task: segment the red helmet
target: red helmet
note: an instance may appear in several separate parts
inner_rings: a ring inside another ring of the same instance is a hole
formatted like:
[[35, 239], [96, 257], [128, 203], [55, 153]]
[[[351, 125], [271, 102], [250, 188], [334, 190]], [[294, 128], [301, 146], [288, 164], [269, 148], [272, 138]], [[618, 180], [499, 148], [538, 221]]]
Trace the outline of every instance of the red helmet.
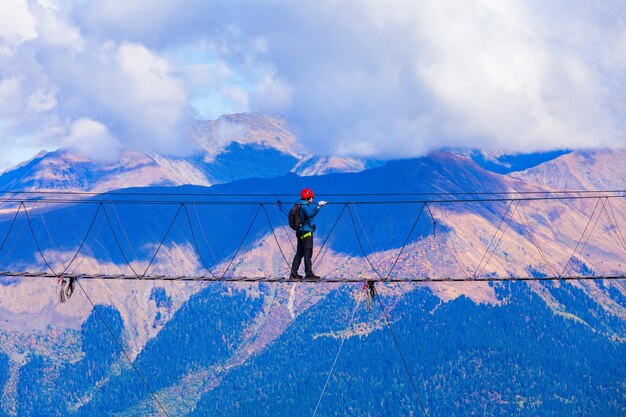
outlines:
[[314, 193], [311, 189], [307, 188], [303, 188], [300, 194], [300, 195], [302, 199], [306, 200], [314, 197]]

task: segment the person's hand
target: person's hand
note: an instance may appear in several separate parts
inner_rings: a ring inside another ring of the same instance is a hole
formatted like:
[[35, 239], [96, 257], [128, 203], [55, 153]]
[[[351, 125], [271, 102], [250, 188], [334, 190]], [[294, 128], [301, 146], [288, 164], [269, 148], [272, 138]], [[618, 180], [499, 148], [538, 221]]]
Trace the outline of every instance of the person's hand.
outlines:
[[327, 201], [319, 201], [318, 204], [319, 207], [322, 207], [327, 204]]

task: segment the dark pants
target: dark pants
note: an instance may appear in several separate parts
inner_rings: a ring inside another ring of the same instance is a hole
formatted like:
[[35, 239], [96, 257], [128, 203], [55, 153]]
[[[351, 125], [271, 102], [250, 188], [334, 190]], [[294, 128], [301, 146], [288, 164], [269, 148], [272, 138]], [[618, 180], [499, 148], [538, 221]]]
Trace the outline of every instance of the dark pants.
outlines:
[[305, 269], [305, 274], [308, 275], [312, 274], [312, 265], [313, 243], [313, 237], [312, 233], [308, 236], [303, 239], [300, 237], [308, 232], [296, 232], [297, 242], [297, 250], [292, 263], [292, 267], [291, 272], [296, 275], [301, 263], [302, 258], [304, 257]]

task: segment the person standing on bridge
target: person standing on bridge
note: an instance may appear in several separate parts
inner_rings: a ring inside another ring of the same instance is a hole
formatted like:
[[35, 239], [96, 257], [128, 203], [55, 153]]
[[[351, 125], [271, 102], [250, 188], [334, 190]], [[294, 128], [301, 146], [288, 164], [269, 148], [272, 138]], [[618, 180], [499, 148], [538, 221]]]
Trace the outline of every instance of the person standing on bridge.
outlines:
[[304, 258], [305, 268], [305, 274], [304, 278], [310, 280], [318, 280], [321, 278], [312, 272], [313, 236], [316, 227], [311, 221], [317, 215], [319, 211], [327, 202], [321, 201], [314, 205], [313, 200], [315, 196], [312, 190], [308, 188], [304, 188], [300, 194], [300, 198], [291, 210], [289, 216], [289, 223], [292, 229], [296, 230], [297, 244], [297, 249], [292, 263], [290, 279], [301, 279], [304, 277], [298, 273], [302, 258]]

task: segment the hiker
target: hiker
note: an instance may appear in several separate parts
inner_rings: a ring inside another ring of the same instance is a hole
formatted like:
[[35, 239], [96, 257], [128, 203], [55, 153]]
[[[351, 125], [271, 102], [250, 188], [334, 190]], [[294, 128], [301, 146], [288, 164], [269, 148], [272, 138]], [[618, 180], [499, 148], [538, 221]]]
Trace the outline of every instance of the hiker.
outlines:
[[296, 230], [297, 244], [297, 250], [292, 263], [290, 279], [302, 279], [304, 276], [297, 274], [303, 257], [304, 257], [305, 269], [305, 274], [304, 278], [310, 280], [318, 280], [321, 278], [312, 272], [313, 236], [316, 226], [310, 222], [315, 217], [319, 211], [327, 202], [322, 200], [315, 205], [312, 204], [314, 198], [314, 194], [312, 190], [308, 188], [304, 188], [300, 194], [301, 199], [296, 202], [290, 213], [290, 226]]

